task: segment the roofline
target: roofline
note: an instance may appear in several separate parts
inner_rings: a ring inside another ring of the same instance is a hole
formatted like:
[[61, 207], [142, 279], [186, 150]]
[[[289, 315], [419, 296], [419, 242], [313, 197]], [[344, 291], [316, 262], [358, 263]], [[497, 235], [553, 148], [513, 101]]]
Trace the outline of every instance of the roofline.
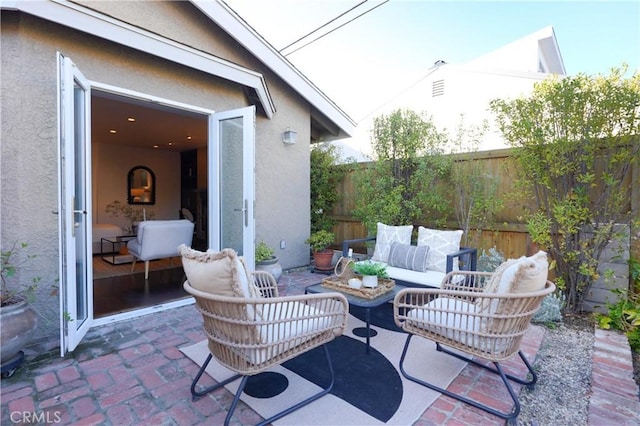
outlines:
[[63, 0], [53, 0], [36, 2], [15, 0], [3, 0], [0, 9], [5, 10], [16, 10], [49, 21], [81, 31], [176, 63], [250, 87], [255, 90], [267, 117], [271, 119], [276, 110], [263, 75], [254, 71], [217, 57], [192, 48], [86, 8], [80, 5]]
[[244, 47], [286, 82], [297, 92], [308, 101], [320, 112], [337, 124], [347, 136], [352, 136], [356, 123], [329, 98], [258, 33], [229, 6], [222, 0], [217, 0], [213, 2], [209, 0], [190, 0], [194, 5]]

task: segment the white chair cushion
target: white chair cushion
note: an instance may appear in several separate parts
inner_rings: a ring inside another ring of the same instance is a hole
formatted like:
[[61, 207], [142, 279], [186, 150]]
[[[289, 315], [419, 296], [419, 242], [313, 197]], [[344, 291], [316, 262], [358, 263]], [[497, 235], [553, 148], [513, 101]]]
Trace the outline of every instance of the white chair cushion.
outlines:
[[477, 306], [473, 303], [466, 302], [459, 299], [444, 297], [439, 297], [424, 305], [428, 309], [414, 309], [407, 313], [408, 321], [412, 318], [422, 321], [428, 322], [428, 324], [420, 323], [413, 323], [413, 325], [476, 349], [492, 353], [498, 353], [504, 351], [511, 342], [512, 338], [508, 335], [497, 337], [486, 332], [487, 319], [473, 314], [477, 313]]
[[403, 244], [410, 244], [411, 240], [411, 234], [413, 229], [413, 225], [399, 226], [391, 226], [378, 222], [377, 227], [376, 243], [372, 260], [383, 262], [387, 263], [392, 242], [397, 242]]
[[[446, 272], [446, 256], [460, 250], [460, 243], [463, 232], [462, 230], [448, 231], [436, 230], [427, 228], [420, 226], [418, 229], [418, 235], [417, 246], [429, 246], [427, 258], [427, 269], [442, 272]], [[457, 262], [454, 262], [453, 269], [454, 271], [458, 270]]]
[[443, 280], [446, 274], [438, 271], [432, 271], [420, 272], [412, 270], [388, 266], [387, 269], [387, 273], [390, 278], [394, 279], [436, 288], [440, 288]]
[[[294, 301], [277, 303], [262, 305], [258, 311], [263, 321], [275, 323], [269, 326], [258, 326], [258, 333], [261, 343], [266, 344], [275, 343], [282, 340], [296, 339], [293, 344], [271, 346], [263, 349], [249, 348], [243, 350], [244, 357], [249, 361], [256, 364], [264, 362], [280, 354], [289, 348], [296, 346], [316, 336], [318, 330], [330, 327], [332, 319], [328, 316], [322, 317], [323, 311], [306, 304]], [[308, 317], [297, 321], [279, 325], [276, 320], [289, 320], [296, 317]], [[307, 318], [310, 316], [320, 316], [320, 318]]]

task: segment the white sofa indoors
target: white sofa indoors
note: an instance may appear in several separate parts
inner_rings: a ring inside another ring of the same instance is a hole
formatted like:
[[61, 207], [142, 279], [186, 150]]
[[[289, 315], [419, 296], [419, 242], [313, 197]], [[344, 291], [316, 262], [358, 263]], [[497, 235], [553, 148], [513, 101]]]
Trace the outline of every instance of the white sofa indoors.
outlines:
[[350, 245], [370, 241], [375, 241], [375, 249], [371, 260], [387, 265], [387, 274], [399, 284], [410, 287], [431, 287], [440, 288], [446, 273], [457, 270], [465, 270], [476, 271], [477, 249], [473, 248], [459, 247], [463, 231], [459, 230], [449, 231], [431, 229], [420, 226], [418, 231], [417, 245], [411, 245], [412, 225], [400, 226], [390, 226], [378, 222], [377, 227], [377, 236], [350, 240], [344, 240], [343, 245], [343, 257], [349, 257]]

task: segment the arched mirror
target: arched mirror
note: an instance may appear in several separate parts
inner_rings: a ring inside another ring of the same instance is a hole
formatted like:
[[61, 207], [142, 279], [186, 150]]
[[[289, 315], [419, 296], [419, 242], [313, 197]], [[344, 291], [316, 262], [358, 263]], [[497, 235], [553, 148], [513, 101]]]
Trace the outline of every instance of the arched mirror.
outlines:
[[127, 181], [127, 190], [128, 204], [133, 205], [137, 204], [146, 205], [151, 205], [155, 204], [155, 199], [156, 187], [155, 176], [152, 170], [144, 166], [136, 166], [129, 171]]

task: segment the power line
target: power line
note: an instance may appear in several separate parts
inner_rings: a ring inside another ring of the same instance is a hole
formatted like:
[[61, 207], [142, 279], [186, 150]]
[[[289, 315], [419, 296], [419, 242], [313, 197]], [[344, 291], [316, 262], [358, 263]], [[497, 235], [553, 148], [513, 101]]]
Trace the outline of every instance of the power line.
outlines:
[[338, 19], [367, 2], [369, 0], [364, 0], [343, 13], [339, 15], [317, 28], [308, 33], [286, 46], [279, 50], [280, 53], [286, 49], [297, 43], [316, 32], [330, 24], [334, 22]]
[[290, 52], [282, 55], [286, 56], [285, 57], [290, 55], [318, 40], [326, 36], [350, 23], [364, 15], [374, 10], [388, 2], [390, 0], [386, 0], [381, 3], [357, 16], [339, 26], [324, 34], [316, 38], [305, 44]]

